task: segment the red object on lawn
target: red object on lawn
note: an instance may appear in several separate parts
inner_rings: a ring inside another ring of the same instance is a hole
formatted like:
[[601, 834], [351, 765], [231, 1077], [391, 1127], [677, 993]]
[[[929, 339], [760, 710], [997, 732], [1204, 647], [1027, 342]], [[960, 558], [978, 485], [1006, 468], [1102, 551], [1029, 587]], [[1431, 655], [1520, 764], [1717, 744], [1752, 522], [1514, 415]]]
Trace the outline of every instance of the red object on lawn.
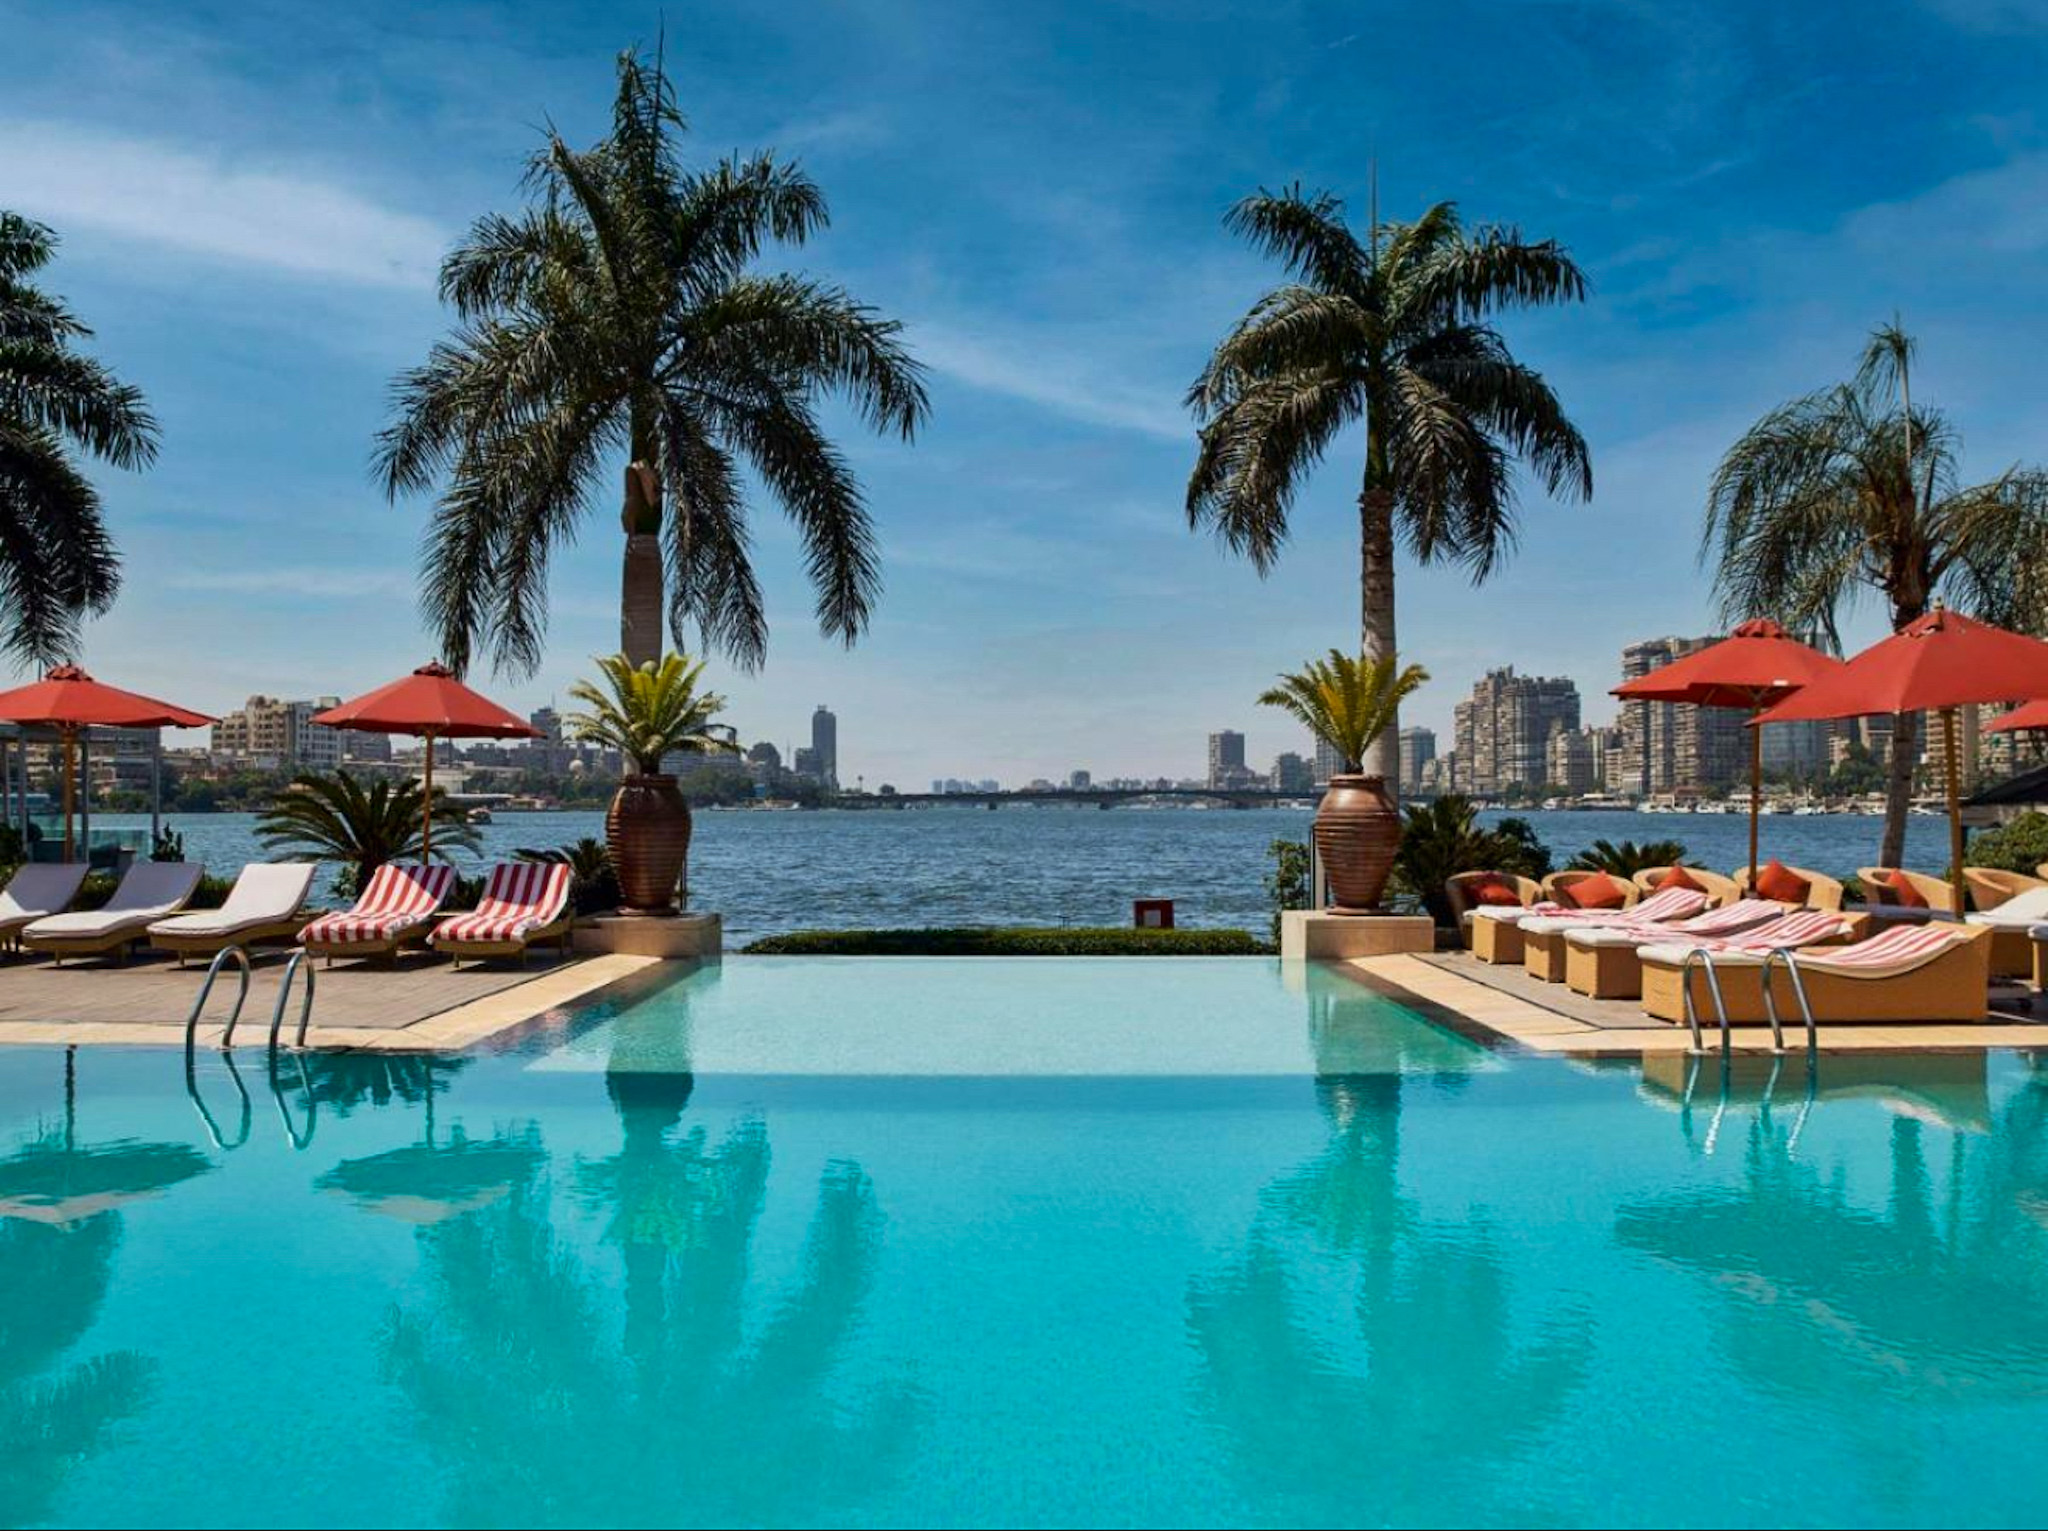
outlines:
[[[1738, 625], [1728, 637], [1614, 689], [1611, 694], [1624, 700], [1749, 709], [1752, 714], [1843, 668], [1840, 661], [1792, 637], [1781, 625], [1768, 619], [1754, 619]], [[1761, 780], [1761, 734], [1753, 732], [1750, 743], [1751, 772], [1749, 866], [1757, 868]]]
[[424, 738], [426, 745], [424, 778], [425, 802], [421, 859], [424, 864], [430, 854], [434, 751], [435, 738], [538, 738], [540, 730], [461, 683], [447, 667], [431, 662], [396, 681], [315, 715], [310, 721], [323, 726], [377, 733], [396, 733]]
[[212, 716], [97, 682], [79, 666], [66, 664], [52, 669], [44, 679], [0, 694], [0, 721], [57, 729], [65, 744], [63, 794], [65, 826], [64, 853], [67, 863], [74, 853], [72, 820], [75, 795], [75, 752], [78, 733], [84, 727], [99, 726], [142, 728], [203, 726], [217, 720]]
[[1846, 662], [1836, 673], [1811, 683], [1760, 715], [1753, 723], [1834, 719], [1875, 714], [1938, 711], [1943, 715], [1948, 801], [1951, 824], [1951, 877], [1958, 911], [1965, 909], [1956, 709], [1963, 706], [2022, 701], [2048, 694], [2048, 644], [1948, 611], [1938, 602], [1929, 613]]

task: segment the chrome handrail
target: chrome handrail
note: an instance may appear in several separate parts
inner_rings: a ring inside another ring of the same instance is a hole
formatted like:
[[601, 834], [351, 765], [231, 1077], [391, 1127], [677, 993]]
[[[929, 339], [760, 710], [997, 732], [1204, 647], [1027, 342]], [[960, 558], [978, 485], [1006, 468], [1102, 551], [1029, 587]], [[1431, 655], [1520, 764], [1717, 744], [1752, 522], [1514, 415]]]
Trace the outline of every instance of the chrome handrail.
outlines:
[[252, 1127], [252, 1107], [248, 1091], [242, 1082], [231, 1053], [224, 1053], [222, 1060], [240, 1098], [240, 1116], [237, 1135], [233, 1142], [224, 1140], [217, 1122], [198, 1088], [195, 1051], [188, 1046], [185, 1057], [187, 1091], [214, 1146], [224, 1152], [240, 1148], [248, 1141]]
[[1761, 973], [1763, 994], [1767, 1015], [1773, 1031], [1775, 1049], [1782, 1053], [1784, 1049], [1783, 1035], [1771, 981], [1771, 971], [1774, 963], [1782, 959], [1801, 1011], [1807, 1034], [1809, 1063], [1817, 1058], [1817, 1025], [1793, 947], [1777, 947], [1766, 953]]
[[293, 952], [284, 969], [270, 1027], [268, 1045], [273, 1058], [277, 1050], [280, 1032], [294, 980], [303, 970], [304, 986], [298, 1023], [293, 1044], [294, 1049], [303, 1049], [314, 1001], [316, 968], [307, 961], [308, 953], [303, 949]]
[[189, 1055], [195, 1044], [196, 1029], [212, 987], [223, 965], [232, 957], [239, 963], [239, 991], [218, 1045], [224, 1051], [231, 1046], [232, 1035], [249, 992], [252, 968], [246, 949], [239, 945], [229, 945], [218, 952], [209, 966], [187, 1020], [185, 1028], [185, 1045]]
[[1710, 948], [1697, 946], [1687, 952], [1680, 971], [1684, 1015], [1692, 1036], [1692, 1050], [1695, 1054], [1704, 1053], [1704, 1042], [1690, 977], [1696, 959], [1701, 965], [1717, 1014], [1722, 1036], [1722, 1053], [1724, 1062], [1730, 1057], [1731, 1041], [1729, 1017]]

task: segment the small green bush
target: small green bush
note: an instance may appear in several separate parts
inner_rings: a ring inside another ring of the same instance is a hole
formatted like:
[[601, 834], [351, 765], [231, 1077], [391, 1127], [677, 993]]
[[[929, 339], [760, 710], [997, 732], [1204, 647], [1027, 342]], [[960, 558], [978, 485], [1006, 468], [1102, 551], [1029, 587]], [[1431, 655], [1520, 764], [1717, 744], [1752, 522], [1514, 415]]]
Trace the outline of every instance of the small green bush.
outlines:
[[2048, 814], [2030, 811], [1997, 828], [1974, 835], [1968, 840], [1965, 860], [1967, 865], [2033, 874], [2037, 866], [2048, 861]]
[[1120, 927], [955, 927], [951, 928], [801, 931], [758, 939], [742, 949], [751, 955], [890, 956], [1239, 956], [1269, 955], [1273, 948], [1245, 931], [1233, 929], [1148, 930]]
[[[87, 876], [71, 908], [75, 910], [93, 910], [104, 906], [111, 897], [119, 881], [111, 872], [93, 872]], [[223, 904], [232, 885], [232, 879], [203, 874], [194, 896], [186, 907], [194, 910], [217, 908]]]

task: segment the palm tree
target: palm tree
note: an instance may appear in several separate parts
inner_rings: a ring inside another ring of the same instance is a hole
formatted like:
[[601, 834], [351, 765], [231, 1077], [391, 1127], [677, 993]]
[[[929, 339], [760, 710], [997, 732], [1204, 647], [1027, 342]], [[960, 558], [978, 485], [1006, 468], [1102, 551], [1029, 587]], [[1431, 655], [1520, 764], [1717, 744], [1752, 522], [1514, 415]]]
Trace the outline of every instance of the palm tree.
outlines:
[[[2039, 630], [2048, 556], [2048, 472], [2013, 467], [1989, 482], [1965, 486], [1959, 478], [1959, 435], [1941, 412], [1911, 405], [1909, 376], [1916, 343], [1894, 323], [1873, 331], [1853, 380], [1790, 401], [1766, 414], [1728, 452], [1711, 480], [1701, 558], [1712, 561], [1724, 614], [1732, 618], [1770, 613], [1795, 631], [1816, 631], [1839, 648], [1839, 618], [1868, 595], [1883, 602], [1894, 630], [1925, 614], [1937, 597], [1946, 597], [1990, 621]], [[1909, 714], [1894, 718], [1880, 863], [1895, 866], [1902, 854], [1917, 748], [1918, 718]]]
[[764, 154], [686, 171], [672, 141], [684, 124], [662, 69], [627, 52], [618, 61], [619, 88], [609, 137], [580, 153], [551, 130], [526, 177], [540, 201], [516, 215], [482, 217], [442, 265], [440, 288], [460, 327], [394, 385], [396, 419], [380, 436], [376, 471], [390, 496], [447, 480], [428, 535], [423, 600], [448, 662], [460, 671], [486, 642], [499, 668], [530, 673], [541, 659], [550, 557], [573, 539], [612, 461], [625, 457], [622, 648], [636, 665], [661, 656], [664, 620], [677, 641], [692, 622], [706, 644], [751, 667], [763, 659], [768, 626], [751, 558], [743, 464], [797, 524], [822, 630], [850, 644], [863, 632], [880, 585], [876, 536], [857, 481], [817, 417], [822, 395], [837, 392], [874, 428], [910, 438], [928, 412], [921, 371], [900, 341], [900, 327], [832, 285], [748, 270], [766, 242], [801, 243], [828, 220], [823, 193], [799, 170]]
[[[297, 860], [335, 860], [347, 864], [358, 891], [381, 864], [420, 857], [424, 819], [421, 784], [414, 779], [362, 781], [343, 770], [329, 775], [303, 773], [261, 813], [256, 834], [268, 850], [280, 851]], [[463, 810], [435, 789], [433, 854], [446, 861], [450, 845], [475, 852], [481, 843]]]
[[[1342, 428], [1363, 421], [1365, 460], [1360, 492], [1362, 652], [1373, 660], [1396, 652], [1394, 565], [1397, 539], [1422, 562], [1451, 561], [1483, 581], [1509, 549], [1515, 535], [1514, 459], [1525, 462], [1548, 493], [1591, 496], [1588, 447], [1543, 376], [1515, 360], [1490, 318], [1507, 308], [1581, 300], [1586, 280], [1564, 249], [1552, 241], [1526, 242], [1511, 228], [1464, 230], [1451, 203], [1437, 203], [1413, 223], [1379, 226], [1376, 213], [1363, 243], [1345, 224], [1339, 200], [1296, 188], [1245, 198], [1226, 217], [1226, 226], [1284, 263], [1294, 280], [1264, 296], [1221, 342], [1186, 397], [1201, 426], [1199, 454], [1186, 494], [1191, 527], [1209, 527], [1264, 575], [1278, 558], [1298, 489]], [[1367, 754], [1366, 770], [1399, 788], [1394, 719]]]
[[1357, 773], [1372, 741], [1381, 736], [1398, 713], [1399, 704], [1429, 680], [1428, 673], [1418, 665], [1400, 666], [1394, 655], [1356, 659], [1334, 648], [1325, 660], [1309, 660], [1299, 672], [1280, 675], [1278, 684], [1257, 698], [1260, 705], [1278, 707], [1295, 717], [1317, 740], [1330, 746], [1340, 756], [1342, 772]]
[[615, 750], [641, 775], [659, 774], [664, 757], [671, 753], [738, 753], [737, 742], [710, 721], [727, 706], [724, 696], [697, 689], [706, 663], [672, 653], [637, 665], [622, 654], [595, 659], [606, 686], [580, 681], [571, 686], [569, 695], [590, 709], [563, 719], [564, 729], [573, 739]]
[[52, 259], [58, 240], [50, 229], [11, 212], [0, 212], [0, 647], [21, 661], [45, 665], [67, 658], [75, 645], [79, 619], [108, 609], [119, 587], [118, 557], [103, 520], [100, 497], [74, 461], [80, 452], [125, 469], [139, 469], [154, 460], [158, 430], [139, 391], [71, 347], [93, 333], [58, 302], [28, 280]]
[[1688, 851], [1683, 843], [1672, 840], [1648, 841], [1639, 844], [1630, 840], [1614, 842], [1600, 837], [1568, 861], [1567, 870], [1598, 871], [1625, 878], [1633, 878], [1637, 873], [1651, 869], [1683, 864]]

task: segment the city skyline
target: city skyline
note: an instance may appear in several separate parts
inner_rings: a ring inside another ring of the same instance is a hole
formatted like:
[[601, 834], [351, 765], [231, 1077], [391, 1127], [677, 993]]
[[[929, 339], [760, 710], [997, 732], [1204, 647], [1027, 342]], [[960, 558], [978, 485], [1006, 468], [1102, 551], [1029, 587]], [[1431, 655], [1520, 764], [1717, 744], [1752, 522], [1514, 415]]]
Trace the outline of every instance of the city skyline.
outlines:
[[[1259, 185], [1328, 186], [1360, 212], [1375, 151], [1385, 214], [1407, 218], [1436, 197], [1569, 245], [1595, 284], [1585, 310], [1507, 320], [1517, 351], [1550, 376], [1593, 443], [1596, 499], [1566, 510], [1525, 495], [1522, 547], [1498, 579], [1475, 591], [1456, 570], [1400, 571], [1404, 655], [1434, 675], [1405, 718], [1449, 737], [1456, 703], [1505, 658], [1598, 697], [1613, 683], [1612, 654], [1637, 633], [1716, 630], [1693, 550], [1707, 477], [1720, 451], [1766, 408], [1830, 380], [1870, 326], [1898, 312], [1926, 343], [1915, 389], [1967, 424], [1966, 460], [1986, 470], [2035, 456], [2048, 416], [2015, 335], [2037, 312], [2048, 137], [2034, 101], [2044, 39], [1997, 7], [1675, 7], [1516, 11], [1516, 47], [1467, 60], [1469, 97], [1516, 100], [1515, 129], [1450, 107], [1407, 61], [1459, 44], [1458, 18], [1408, 13], [1382, 28], [1307, 6], [1169, 16], [1072, 6], [1060, 21], [887, 5], [847, 12], [798, 4], [697, 16], [668, 55], [700, 156], [765, 146], [799, 156], [830, 194], [835, 224], [808, 248], [765, 263], [841, 281], [893, 314], [933, 373], [934, 425], [915, 447], [848, 437], [880, 526], [887, 591], [871, 634], [850, 653], [815, 636], [796, 543], [773, 515], [758, 523], [773, 641], [759, 676], [710, 667], [743, 737], [793, 742], [820, 695], [851, 720], [840, 777], [906, 783], [967, 769], [1014, 779], [1197, 773], [1187, 740], [1228, 725], [1259, 769], [1302, 741], [1250, 703], [1276, 673], [1356, 633], [1355, 440], [1345, 436], [1303, 493], [1294, 540], [1267, 581], [1186, 531], [1181, 501], [1195, 439], [1179, 399], [1213, 340], [1275, 274], [1221, 230], [1223, 209]], [[162, 461], [148, 475], [97, 474], [130, 577], [114, 613], [88, 630], [82, 660], [105, 679], [223, 713], [250, 696], [354, 695], [430, 657], [415, 611], [414, 556], [426, 504], [383, 505], [364, 470], [390, 378], [445, 330], [432, 267], [470, 217], [510, 209], [541, 118], [592, 138], [609, 103], [611, 57], [657, 25], [641, 7], [486, 6], [465, 21], [459, 55], [386, 3], [292, 16], [298, 47], [276, 49], [277, 12], [91, 3], [56, 9], [0, 0], [0, 28], [41, 61], [0, 106], [0, 198], [63, 236], [48, 284], [92, 320], [95, 354], [144, 389], [166, 427]], [[522, 713], [560, 694], [616, 643], [617, 557], [593, 537], [557, 569], [547, 663], [532, 679], [472, 678]], [[1805, 59], [1823, 31], [1844, 75], [1913, 83], [1907, 94], [1759, 91]], [[869, 82], [884, 67], [903, 85], [878, 101]], [[1852, 647], [1878, 634], [1867, 610], [1849, 628]]]

